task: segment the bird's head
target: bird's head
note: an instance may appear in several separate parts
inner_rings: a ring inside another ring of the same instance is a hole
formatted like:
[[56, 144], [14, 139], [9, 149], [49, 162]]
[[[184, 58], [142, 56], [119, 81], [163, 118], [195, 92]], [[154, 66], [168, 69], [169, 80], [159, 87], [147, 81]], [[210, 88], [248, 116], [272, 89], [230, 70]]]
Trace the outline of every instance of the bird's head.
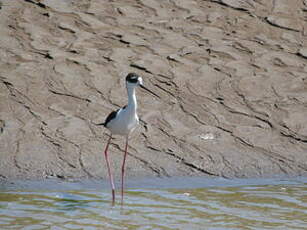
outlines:
[[152, 91], [147, 88], [143, 85], [143, 82], [142, 77], [139, 76], [135, 73], [129, 73], [126, 77], [126, 83], [127, 87], [131, 87], [135, 88], [135, 87], [139, 86], [143, 89], [149, 92], [159, 98], [159, 96]]
[[142, 78], [135, 73], [129, 73], [126, 78], [126, 84], [129, 85], [134, 86], [138, 86], [143, 84]]

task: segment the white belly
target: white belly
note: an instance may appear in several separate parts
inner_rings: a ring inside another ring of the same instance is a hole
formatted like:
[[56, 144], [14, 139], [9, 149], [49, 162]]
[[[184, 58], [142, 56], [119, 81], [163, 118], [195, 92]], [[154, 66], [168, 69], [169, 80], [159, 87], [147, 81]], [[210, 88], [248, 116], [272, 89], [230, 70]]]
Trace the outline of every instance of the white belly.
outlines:
[[136, 127], [139, 123], [139, 119], [136, 113], [131, 113], [130, 111], [124, 110], [120, 110], [115, 118], [108, 123], [106, 127], [110, 130], [113, 135], [121, 135], [126, 136], [130, 134]]

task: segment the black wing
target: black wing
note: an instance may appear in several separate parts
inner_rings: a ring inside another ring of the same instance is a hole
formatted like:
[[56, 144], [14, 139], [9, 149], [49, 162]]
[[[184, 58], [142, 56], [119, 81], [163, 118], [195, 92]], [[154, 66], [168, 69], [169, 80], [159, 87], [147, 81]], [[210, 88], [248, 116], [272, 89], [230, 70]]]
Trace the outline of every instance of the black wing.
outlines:
[[104, 123], [102, 124], [106, 127], [109, 122], [115, 118], [119, 110], [115, 110], [117, 111], [112, 111], [107, 117]]
[[117, 111], [112, 111], [107, 117], [105, 121], [106, 122], [94, 124], [97, 125], [101, 125], [106, 127], [106, 126], [110, 121], [116, 117], [117, 113], [119, 110], [115, 110]]
[[[115, 111], [113, 111], [109, 114], [105, 120], [105, 122], [103, 123], [95, 124], [98, 125], [102, 125], [106, 127], [108, 123], [116, 117], [118, 112], [120, 109], [119, 109]], [[125, 106], [121, 109], [125, 109], [127, 107]]]

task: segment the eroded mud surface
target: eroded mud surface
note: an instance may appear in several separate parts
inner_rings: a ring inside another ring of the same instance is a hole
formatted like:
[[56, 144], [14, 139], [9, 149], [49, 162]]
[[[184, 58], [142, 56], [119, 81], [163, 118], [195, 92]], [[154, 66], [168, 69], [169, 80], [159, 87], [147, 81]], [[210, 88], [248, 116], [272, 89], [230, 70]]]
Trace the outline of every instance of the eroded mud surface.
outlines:
[[[103, 155], [103, 151], [107, 139], [106, 130], [92, 124], [104, 121], [110, 111], [126, 104], [126, 92], [124, 86], [124, 77], [129, 72], [136, 72], [142, 76], [147, 87], [161, 95], [160, 100], [138, 90], [140, 126], [134, 133], [130, 140], [127, 168], [128, 176], [210, 175], [228, 177], [262, 177], [272, 175], [307, 175], [307, 0], [251, 0], [243, 1], [223, 0], [155, 1], [151, 0], [129, 1], [111, 1], [89, 0], [76, 1], [48, 0], [1, 0], [0, 22], [0, 178], [43, 178], [47, 177], [74, 178], [93, 177], [98, 178], [107, 176]], [[115, 174], [119, 175], [124, 142], [123, 138], [116, 138], [110, 149]]]

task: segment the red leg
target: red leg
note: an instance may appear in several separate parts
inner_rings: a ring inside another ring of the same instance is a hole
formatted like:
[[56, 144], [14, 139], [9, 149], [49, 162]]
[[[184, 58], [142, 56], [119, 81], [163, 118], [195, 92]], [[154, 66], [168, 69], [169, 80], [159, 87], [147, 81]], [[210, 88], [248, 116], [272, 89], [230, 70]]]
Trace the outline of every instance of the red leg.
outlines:
[[122, 170], [121, 168], [122, 172], [121, 185], [121, 202], [123, 206], [124, 189], [124, 182], [125, 166], [126, 158], [127, 154], [128, 144], [128, 137], [127, 135], [126, 140], [125, 150], [122, 166]]
[[110, 164], [108, 158], [108, 148], [111, 141], [112, 135], [110, 135], [110, 137], [108, 141], [104, 152], [105, 156], [105, 158], [108, 170], [109, 178], [112, 190], [112, 205], [116, 204], [115, 203], [115, 188], [113, 178], [110, 167]]

